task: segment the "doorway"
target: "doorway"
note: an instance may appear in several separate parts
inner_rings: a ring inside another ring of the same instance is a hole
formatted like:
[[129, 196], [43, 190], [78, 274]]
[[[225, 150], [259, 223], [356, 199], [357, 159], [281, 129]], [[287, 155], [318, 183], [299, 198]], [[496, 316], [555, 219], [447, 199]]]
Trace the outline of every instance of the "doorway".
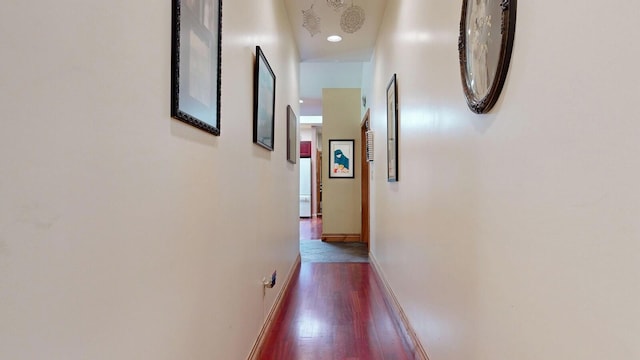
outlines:
[[300, 156], [299, 160], [300, 182], [300, 240], [320, 240], [322, 233], [322, 172], [321, 125], [315, 124], [314, 125], [302, 124], [300, 128]]

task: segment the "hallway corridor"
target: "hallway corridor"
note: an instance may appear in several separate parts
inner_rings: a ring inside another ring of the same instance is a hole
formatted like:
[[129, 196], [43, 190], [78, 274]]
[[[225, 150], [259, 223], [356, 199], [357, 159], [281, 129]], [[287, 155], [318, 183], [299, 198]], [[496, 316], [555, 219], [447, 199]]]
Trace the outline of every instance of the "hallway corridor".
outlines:
[[272, 325], [265, 337], [261, 351], [257, 358], [264, 360], [337, 360], [413, 359], [409, 346], [404, 341], [400, 330], [396, 325], [392, 314], [387, 307], [373, 270], [368, 263], [303, 263], [296, 271], [280, 308], [275, 315]]

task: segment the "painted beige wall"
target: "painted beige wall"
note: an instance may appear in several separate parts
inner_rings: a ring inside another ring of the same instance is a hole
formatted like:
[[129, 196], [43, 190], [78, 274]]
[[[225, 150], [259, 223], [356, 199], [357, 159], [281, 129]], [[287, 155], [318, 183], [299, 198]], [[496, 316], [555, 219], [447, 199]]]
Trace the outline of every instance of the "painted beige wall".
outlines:
[[[282, 2], [224, 1], [224, 21], [221, 137], [216, 137], [170, 118], [171, 2], [150, 0], [100, 2], [64, 0], [32, 6], [20, 1], [6, 2], [0, 15], [0, 43], [4, 49], [0, 62], [0, 107], [2, 111], [0, 144], [0, 358], [18, 360], [47, 359], [246, 359], [270, 306], [298, 253], [298, 169], [286, 161], [286, 104], [298, 105], [298, 57]], [[277, 77], [275, 152], [269, 152], [251, 143], [254, 45], [261, 45]], [[263, 298], [261, 279], [276, 269], [280, 276], [280, 284]]]
[[[360, 234], [361, 219], [360, 172], [360, 138], [360, 89], [348, 89], [326, 88], [323, 92], [323, 126], [322, 130], [323, 144], [323, 193], [322, 197], [323, 215], [323, 234]], [[331, 157], [329, 145], [329, 139], [343, 140], [348, 139], [355, 139], [355, 159], [351, 160], [355, 167], [354, 179], [338, 178], [329, 178], [328, 170]]]
[[[640, 359], [640, 172], [640, 109], [637, 104], [640, 82], [636, 71], [640, 42], [631, 40], [640, 6], [638, 2], [618, 3], [610, 9], [595, 0], [559, 2], [548, 0], [518, 2], [517, 29], [510, 72], [501, 99], [489, 115], [475, 115], [466, 107], [459, 74], [457, 47], [460, 2], [411, 0], [389, 1], [371, 69], [372, 83], [368, 98], [372, 101], [372, 121], [376, 136], [374, 168], [372, 250], [432, 360], [487, 359]], [[386, 183], [385, 124], [385, 87], [394, 72], [398, 74], [400, 105], [400, 182]]]

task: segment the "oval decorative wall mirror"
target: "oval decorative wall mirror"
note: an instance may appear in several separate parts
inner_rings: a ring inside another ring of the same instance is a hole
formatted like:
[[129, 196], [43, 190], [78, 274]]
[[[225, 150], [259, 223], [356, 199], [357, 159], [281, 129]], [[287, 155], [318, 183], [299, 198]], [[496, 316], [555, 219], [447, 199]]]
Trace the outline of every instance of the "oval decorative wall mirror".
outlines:
[[513, 45], [516, 17], [516, 0], [463, 0], [460, 25], [459, 48], [460, 71], [464, 90], [469, 108], [474, 112], [479, 114], [486, 113], [491, 109], [498, 99], [506, 78]]

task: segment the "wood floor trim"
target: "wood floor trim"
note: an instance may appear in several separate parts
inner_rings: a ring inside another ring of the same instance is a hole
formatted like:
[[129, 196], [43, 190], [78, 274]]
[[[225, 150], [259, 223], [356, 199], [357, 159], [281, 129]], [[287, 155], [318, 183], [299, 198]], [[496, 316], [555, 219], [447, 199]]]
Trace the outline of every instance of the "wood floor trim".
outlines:
[[386, 279], [375, 256], [371, 253], [369, 253], [369, 260], [371, 267], [374, 271], [375, 277], [383, 293], [385, 303], [386, 303], [392, 313], [397, 326], [401, 329], [403, 335], [413, 351], [414, 359], [419, 360], [430, 360], [425, 350], [412, 327], [406, 315]]
[[291, 267], [279, 294], [278, 295], [265, 320], [247, 360], [257, 360], [257, 357], [263, 345], [265, 337], [272, 325], [277, 313], [281, 306], [286, 294], [289, 290], [289, 286], [294, 276], [301, 266], [301, 255], [299, 254]]
[[361, 235], [359, 234], [329, 234], [323, 233], [321, 236], [321, 240], [327, 242], [360, 242], [361, 240]]

